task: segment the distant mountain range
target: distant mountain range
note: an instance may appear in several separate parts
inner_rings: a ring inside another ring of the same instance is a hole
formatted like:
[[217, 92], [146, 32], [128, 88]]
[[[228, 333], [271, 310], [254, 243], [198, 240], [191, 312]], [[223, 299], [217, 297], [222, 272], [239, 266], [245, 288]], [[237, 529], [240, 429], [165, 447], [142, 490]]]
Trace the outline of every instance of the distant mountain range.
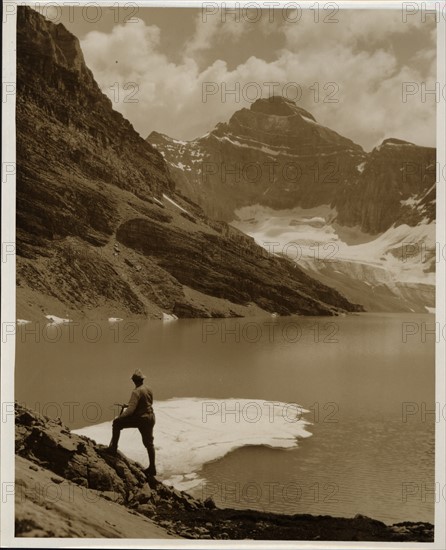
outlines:
[[[101, 91], [85, 62], [77, 39], [60, 24], [55, 25], [28, 7], [18, 7], [17, 29], [17, 317], [26, 320], [51, 315], [73, 318], [85, 316], [91, 318], [140, 316], [158, 318], [240, 316], [270, 313], [322, 315], [362, 310], [337, 291], [321, 283], [283, 256], [267, 253], [248, 235], [222, 221], [209, 218], [210, 202], [200, 200], [207, 214], [188, 196], [199, 195], [199, 179], [186, 179], [187, 170], [170, 171], [161, 153], [136, 133], [130, 123], [112, 108], [112, 103]], [[364, 154], [358, 146], [340, 137], [332, 152], [339, 151], [344, 163], [363, 160]], [[180, 153], [175, 141], [165, 139], [166, 146], [172, 143], [172, 158], [166, 161], [194, 168], [194, 154], [201, 155], [201, 149], [189, 144], [188, 155]], [[225, 125], [207, 140], [213, 145], [206, 154], [220, 150], [236, 151], [241, 148], [226, 141]], [[234, 208], [250, 204], [237, 196], [229, 205]], [[226, 198], [228, 186], [215, 186], [215, 192]], [[335, 142], [334, 134], [324, 130], [323, 135]], [[276, 147], [280, 147], [284, 138], [278, 135]], [[274, 206], [285, 205], [289, 199], [285, 198]], [[209, 201], [217, 196], [209, 192]], [[228, 220], [230, 210], [224, 207]]]
[[[279, 251], [290, 250], [289, 256], [314, 277], [339, 290], [352, 301], [363, 304], [369, 311], [430, 311], [434, 307], [436, 167], [436, 150], [393, 138], [385, 140], [368, 154], [359, 145], [317, 122], [312, 114], [281, 96], [254, 101], [250, 109], [237, 110], [227, 123], [221, 123], [201, 138], [186, 143], [153, 131], [146, 139], [164, 155], [177, 189], [199, 204], [209, 216], [223, 219], [255, 238], [261, 244], [279, 243]], [[336, 253], [327, 261], [319, 255], [315, 259], [314, 248], [320, 245]], [[300, 257], [290, 244], [295, 242], [300, 248]]]

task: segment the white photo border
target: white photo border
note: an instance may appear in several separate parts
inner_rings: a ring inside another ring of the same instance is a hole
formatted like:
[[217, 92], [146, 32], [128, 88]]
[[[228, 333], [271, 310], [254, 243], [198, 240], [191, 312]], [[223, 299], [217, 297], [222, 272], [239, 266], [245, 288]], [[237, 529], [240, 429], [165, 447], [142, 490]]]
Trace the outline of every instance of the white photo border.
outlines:
[[[259, 549], [275, 547], [286, 549], [339, 549], [343, 548], [380, 549], [420, 548], [420, 543], [426, 550], [444, 550], [446, 546], [446, 498], [435, 504], [435, 540], [431, 543], [374, 542], [278, 541], [154, 539], [58, 538], [16, 538], [14, 532], [14, 496], [13, 492], [15, 475], [14, 432], [14, 394], [15, 338], [4, 338], [6, 328], [16, 321], [16, 261], [14, 253], [4, 254], [5, 246], [9, 245], [8, 251], [15, 250], [16, 198], [15, 150], [16, 146], [15, 119], [15, 94], [6, 94], [16, 82], [16, 21], [17, 7], [26, 5], [32, 7], [45, 5], [80, 6], [87, 4], [104, 7], [133, 4], [146, 8], [163, 7], [199, 8], [206, 4], [212, 4], [226, 8], [241, 7], [246, 4], [268, 8], [269, 0], [248, 0], [207, 2], [195, 0], [114, 0], [89, 2], [85, 0], [36, 1], [7, 1], [3, 4], [2, 145], [2, 261], [1, 270], [2, 280], [1, 303], [2, 332], [1, 355], [1, 468], [0, 472], [1, 492], [1, 547], [30, 548], [190, 548], [236, 548]], [[405, 2], [389, 0], [319, 2], [319, 7], [335, 5], [341, 9], [366, 9], [393, 10], [411, 6], [415, 9], [436, 10], [441, 14], [437, 23], [437, 80], [442, 90], [446, 84], [446, 1]], [[446, 166], [446, 102], [444, 98], [437, 103], [437, 179], [436, 243], [446, 244], [446, 184], [445, 171], [440, 168]], [[435, 443], [435, 482], [446, 489], [446, 422], [437, 420]], [[446, 261], [439, 261], [436, 268], [436, 322], [446, 328]], [[436, 345], [436, 402], [446, 404], [446, 341], [440, 338]], [[314, 1], [298, 0], [295, 4], [306, 10], [315, 5]], [[279, 0], [271, 4], [279, 8], [286, 6], [290, 2]]]

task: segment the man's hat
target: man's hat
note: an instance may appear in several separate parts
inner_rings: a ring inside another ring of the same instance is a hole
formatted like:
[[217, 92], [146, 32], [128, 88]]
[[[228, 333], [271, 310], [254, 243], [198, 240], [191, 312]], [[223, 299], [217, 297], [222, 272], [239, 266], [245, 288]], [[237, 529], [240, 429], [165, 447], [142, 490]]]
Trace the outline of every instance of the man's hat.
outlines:
[[145, 376], [140, 369], [137, 369], [133, 374], [131, 378], [134, 379], [144, 380]]

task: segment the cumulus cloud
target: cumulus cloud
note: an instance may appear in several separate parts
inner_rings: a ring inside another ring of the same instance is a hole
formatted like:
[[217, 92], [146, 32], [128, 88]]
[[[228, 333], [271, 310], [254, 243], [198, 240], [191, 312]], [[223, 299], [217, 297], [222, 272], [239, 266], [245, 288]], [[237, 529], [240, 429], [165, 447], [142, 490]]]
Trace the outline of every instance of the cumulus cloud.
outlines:
[[184, 50], [184, 58], [193, 57], [202, 52], [213, 48], [217, 42], [222, 43], [226, 40], [238, 40], [248, 32], [253, 29], [253, 25], [246, 19], [241, 19], [237, 22], [233, 21], [225, 20], [220, 17], [203, 18], [202, 14], [198, 13], [195, 19], [195, 31], [192, 37], [186, 43]]
[[[274, 93], [283, 93], [314, 114], [317, 120], [369, 149], [386, 137], [396, 137], [432, 146], [435, 139], [435, 102], [431, 96], [424, 103], [420, 95], [409, 97], [405, 104], [402, 100], [402, 87], [404, 82], [427, 83], [432, 86], [435, 80], [435, 31], [415, 19], [403, 24], [400, 12], [385, 10], [376, 12], [356, 10], [341, 11], [337, 14], [339, 24], [315, 24], [311, 21], [294, 24], [282, 22], [274, 29], [279, 30], [282, 38], [280, 46], [273, 39], [274, 58], [267, 60], [254, 56], [244, 59], [230, 69], [225, 59], [224, 40], [238, 41], [242, 52], [244, 41], [249, 39], [253, 24], [223, 24], [220, 18], [202, 20], [197, 16], [194, 34], [183, 44], [178, 44], [178, 49], [183, 52], [180, 61], [173, 63], [160, 49], [162, 29], [141, 20], [130, 25], [116, 25], [111, 32], [89, 32], [81, 42], [86, 61], [103, 90], [115, 103], [115, 108], [124, 114], [145, 138], [153, 129], [180, 139], [192, 139], [209, 131], [220, 121], [226, 121], [238, 109], [249, 106], [259, 94], [267, 98], [275, 82]], [[410, 37], [414, 31], [424, 31], [422, 48], [402, 64], [394, 46], [395, 37]], [[264, 22], [257, 27], [263, 33]], [[271, 33], [264, 31], [266, 41]]]
[[[402, 23], [401, 10], [392, 9], [376, 10], [342, 9], [331, 15], [325, 24], [308, 21], [303, 25], [284, 22], [281, 28], [286, 35], [289, 45], [310, 48], [315, 46], [314, 42], [315, 32], [318, 40], [317, 47], [330, 45], [335, 46], [339, 44], [346, 46], [353, 47], [361, 43], [367, 43], [369, 47], [393, 35], [410, 33], [421, 25], [420, 20], [416, 18], [408, 18], [406, 23]], [[434, 22], [426, 22], [425, 25], [432, 25]], [[333, 23], [327, 22], [333, 19]]]

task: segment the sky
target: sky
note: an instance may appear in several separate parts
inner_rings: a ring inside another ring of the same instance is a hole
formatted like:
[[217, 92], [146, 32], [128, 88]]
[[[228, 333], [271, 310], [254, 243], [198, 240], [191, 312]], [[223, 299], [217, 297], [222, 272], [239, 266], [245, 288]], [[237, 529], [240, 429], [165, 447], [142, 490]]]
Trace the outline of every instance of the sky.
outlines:
[[[286, 10], [242, 10], [226, 12], [216, 8], [99, 8], [64, 8], [56, 13], [44, 13], [51, 21], [61, 22], [79, 38], [86, 62], [101, 88], [112, 99], [114, 108], [130, 120], [136, 130], [145, 138], [154, 130], [176, 139], [191, 140], [212, 130], [218, 122], [227, 122], [235, 111], [248, 107], [258, 98], [282, 94], [313, 114], [317, 121], [360, 144], [367, 152], [389, 136], [404, 139], [422, 145], [435, 146], [435, 98], [433, 94], [421, 95], [422, 88], [433, 89], [436, 79], [436, 34], [434, 17], [409, 14], [404, 22], [400, 10]], [[409, 93], [403, 102], [403, 88]]]

